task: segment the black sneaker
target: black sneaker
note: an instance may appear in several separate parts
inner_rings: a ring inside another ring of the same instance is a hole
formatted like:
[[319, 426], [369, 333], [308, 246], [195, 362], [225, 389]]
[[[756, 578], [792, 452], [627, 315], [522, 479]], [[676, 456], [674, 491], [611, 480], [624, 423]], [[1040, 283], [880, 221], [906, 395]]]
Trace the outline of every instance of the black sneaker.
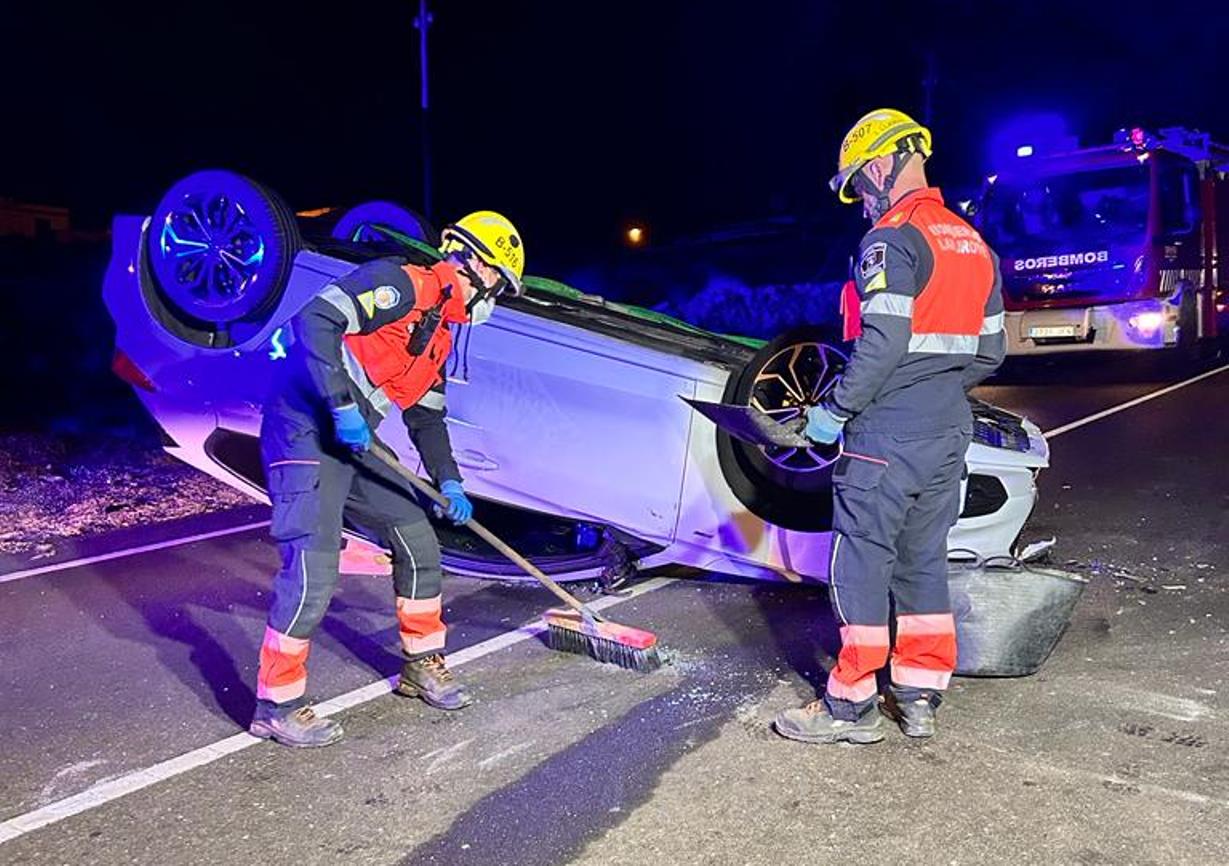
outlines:
[[458, 710], [471, 704], [473, 699], [464, 686], [456, 680], [453, 674], [446, 666], [444, 656], [439, 653], [405, 662], [395, 691], [403, 696], [420, 698], [432, 706], [446, 710]]
[[284, 707], [258, 702], [254, 717], [249, 728], [251, 735], [264, 739], [270, 739], [290, 747], [319, 747], [331, 745], [343, 738], [343, 727], [334, 720], [317, 717], [311, 707], [306, 705]]

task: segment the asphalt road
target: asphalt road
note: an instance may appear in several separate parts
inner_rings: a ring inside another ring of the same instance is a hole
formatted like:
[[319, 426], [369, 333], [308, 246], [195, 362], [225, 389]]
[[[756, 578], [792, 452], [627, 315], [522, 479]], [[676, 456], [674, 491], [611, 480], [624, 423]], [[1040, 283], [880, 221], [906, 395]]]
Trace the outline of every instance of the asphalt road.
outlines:
[[[0, 826], [81, 794], [101, 802], [0, 844], [0, 863], [131, 863], [136, 862], [793, 864], [853, 857], [864, 863], [1221, 863], [1229, 840], [1229, 706], [1225, 698], [1229, 665], [1229, 371], [1053, 439], [1053, 467], [1041, 476], [1042, 499], [1026, 535], [1059, 537], [1055, 562], [1095, 575], [1058, 649], [1038, 676], [1011, 680], [957, 679], [942, 712], [940, 737], [920, 744], [895, 735], [877, 746], [812, 747], [780, 740], [768, 726], [778, 709], [810, 699], [838, 645], [823, 589], [694, 578], [651, 584], [652, 591], [612, 608], [615, 619], [653, 629], [670, 649], [670, 665], [646, 676], [550, 652], [532, 637], [498, 649], [485, 642], [514, 630], [551, 602], [534, 588], [453, 578], [445, 588], [454, 649], [473, 648], [458, 672], [474, 687], [479, 702], [457, 715], [380, 693], [340, 714], [348, 739], [328, 750], [305, 752], [242, 743], [274, 557], [260, 529], [0, 584]], [[1187, 378], [1194, 370], [1137, 359], [1017, 369], [983, 396], [1053, 429]], [[351, 692], [396, 673], [395, 634], [387, 579], [347, 577], [312, 651], [312, 693], [323, 699]], [[156, 766], [170, 777], [115, 799], [109, 793]], [[192, 770], [165, 763], [185, 754], [212, 758]]]

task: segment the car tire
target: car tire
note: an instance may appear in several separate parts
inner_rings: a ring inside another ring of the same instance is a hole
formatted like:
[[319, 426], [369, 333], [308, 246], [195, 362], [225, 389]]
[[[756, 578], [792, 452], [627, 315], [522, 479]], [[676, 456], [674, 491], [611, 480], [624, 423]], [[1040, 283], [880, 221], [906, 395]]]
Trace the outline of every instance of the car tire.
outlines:
[[168, 313], [189, 331], [213, 334], [210, 344], [221, 347], [234, 344], [234, 339], [216, 339], [217, 333], [228, 334], [235, 325], [256, 329], [285, 291], [301, 241], [293, 212], [274, 192], [245, 176], [225, 170], [206, 170], [189, 175], [173, 185], [160, 201], [152, 217], [146, 241], [146, 269]]
[[[786, 529], [805, 532], [817, 532], [831, 530], [832, 514], [831, 486], [832, 466], [840, 452], [837, 446], [810, 449], [765, 449], [737, 440], [719, 429], [717, 433], [718, 459], [724, 476], [739, 501], [758, 517]], [[808, 326], [785, 332], [761, 348], [737, 375], [730, 376], [722, 402], [754, 406], [784, 420], [796, 416], [815, 403], [832, 387], [848, 359], [825, 339], [829, 335], [823, 328]]]
[[384, 241], [388, 238], [379, 228], [384, 226], [432, 246], [439, 246], [438, 231], [419, 213], [394, 202], [384, 201], [370, 201], [356, 206], [347, 211], [332, 228], [331, 237], [336, 240], [359, 243]]

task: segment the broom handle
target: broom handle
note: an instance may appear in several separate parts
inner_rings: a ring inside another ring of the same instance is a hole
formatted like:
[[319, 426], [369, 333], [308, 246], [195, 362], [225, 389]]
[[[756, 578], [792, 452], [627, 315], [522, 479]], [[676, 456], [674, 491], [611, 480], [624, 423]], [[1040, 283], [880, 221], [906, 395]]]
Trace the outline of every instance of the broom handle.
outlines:
[[[600, 617], [592, 612], [579, 600], [477, 521], [471, 518], [464, 525], [555, 594], [558, 598], [570, 607], [583, 615], [601, 621]], [[404, 466], [389, 452], [378, 445], [373, 444], [370, 452], [416, 489], [444, 508], [449, 507], [449, 499], [431, 485]]]

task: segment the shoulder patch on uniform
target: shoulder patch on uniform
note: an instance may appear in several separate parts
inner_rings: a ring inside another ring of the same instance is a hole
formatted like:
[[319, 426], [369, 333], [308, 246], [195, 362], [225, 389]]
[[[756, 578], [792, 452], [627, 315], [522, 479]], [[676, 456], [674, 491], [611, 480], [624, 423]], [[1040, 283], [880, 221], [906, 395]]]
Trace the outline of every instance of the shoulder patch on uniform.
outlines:
[[872, 277], [865, 285], [864, 291], [867, 293], [887, 288], [887, 273], [881, 270]]
[[886, 243], [882, 242], [871, 243], [863, 252], [859, 264], [859, 273], [864, 281], [875, 275], [884, 271], [886, 266]]
[[390, 285], [383, 285], [378, 287], [374, 291], [374, 303], [375, 307], [381, 310], [387, 310], [392, 308], [399, 303], [401, 296], [397, 288]]
[[362, 308], [368, 319], [374, 318], [375, 309], [374, 291], [367, 291], [358, 295], [355, 299]]

